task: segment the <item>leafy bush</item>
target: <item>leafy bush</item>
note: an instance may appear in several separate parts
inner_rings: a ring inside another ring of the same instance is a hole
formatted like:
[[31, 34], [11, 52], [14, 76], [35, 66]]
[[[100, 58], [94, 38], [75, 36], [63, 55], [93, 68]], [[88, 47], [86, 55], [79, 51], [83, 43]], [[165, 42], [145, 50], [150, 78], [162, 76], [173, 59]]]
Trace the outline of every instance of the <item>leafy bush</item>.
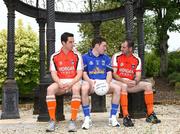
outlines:
[[180, 94], [180, 82], [176, 82], [175, 85], [175, 89], [176, 93]]
[[160, 62], [160, 58], [153, 52], [149, 53], [146, 53], [145, 56], [145, 75], [148, 77], [158, 76], [159, 74]]
[[168, 75], [168, 79], [169, 81], [180, 82], [180, 73], [176, 72], [174, 72]]
[[180, 72], [180, 57], [179, 59], [180, 55], [180, 51], [175, 51], [168, 54], [168, 74], [170, 74], [176, 71], [176, 72]]
[[[19, 88], [20, 94], [24, 94], [32, 92], [32, 90], [36, 85], [38, 83], [39, 73], [39, 53], [38, 38], [36, 33], [32, 30], [30, 26], [29, 25], [26, 29], [23, 25], [22, 20], [19, 20], [17, 29], [15, 31], [15, 78], [17, 82]], [[0, 31], [0, 70], [2, 73], [0, 73], [0, 88], [2, 88], [3, 82], [4, 81], [6, 77], [7, 61], [7, 43], [6, 38], [7, 40], [7, 34], [6, 30], [1, 30], [3, 31]]]

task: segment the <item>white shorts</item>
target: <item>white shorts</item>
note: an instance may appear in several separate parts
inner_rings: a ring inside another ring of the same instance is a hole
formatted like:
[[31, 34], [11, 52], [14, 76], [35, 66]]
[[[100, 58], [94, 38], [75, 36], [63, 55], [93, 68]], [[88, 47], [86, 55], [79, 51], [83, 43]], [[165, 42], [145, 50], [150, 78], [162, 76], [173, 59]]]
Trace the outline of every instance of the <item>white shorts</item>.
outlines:
[[[72, 82], [74, 80], [72, 79], [60, 79], [60, 82], [64, 83], [63, 84]], [[82, 80], [80, 78], [79, 83], [80, 81], [80, 86], [82, 84]]]

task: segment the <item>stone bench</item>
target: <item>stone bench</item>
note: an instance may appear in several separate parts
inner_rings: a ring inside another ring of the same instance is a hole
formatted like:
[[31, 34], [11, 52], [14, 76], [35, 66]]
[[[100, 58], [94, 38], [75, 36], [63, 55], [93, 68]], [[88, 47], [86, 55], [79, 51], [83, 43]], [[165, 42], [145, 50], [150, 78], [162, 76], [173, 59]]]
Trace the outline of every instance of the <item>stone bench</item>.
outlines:
[[[39, 114], [38, 119], [38, 121], [48, 121], [49, 119], [48, 110], [47, 112], [46, 98], [47, 90], [44, 90], [50, 85], [47, 83], [41, 83], [38, 87], [34, 89], [34, 95], [35, 93], [34, 100], [34, 109], [33, 113], [35, 114]], [[134, 93], [128, 93], [128, 107], [130, 115], [136, 118], [143, 117], [145, 117], [146, 113], [146, 107], [144, 101], [144, 91], [140, 91], [142, 92]], [[105, 112], [107, 111], [106, 106], [106, 96], [97, 96], [96, 94], [92, 94], [91, 97], [91, 112]], [[63, 120], [65, 119], [64, 112], [64, 96], [69, 96], [72, 94], [68, 93], [67, 94], [56, 96], [57, 105], [56, 112], [56, 119], [59, 120]], [[122, 115], [120, 112], [119, 116], [121, 117]]]
[[[38, 121], [49, 121], [49, 117], [47, 108], [46, 99], [46, 92], [48, 91], [43, 89], [47, 89], [48, 85], [48, 84], [44, 83], [46, 84], [41, 83], [41, 85], [33, 89], [34, 91], [34, 109], [33, 114], [38, 114]], [[92, 94], [91, 97], [91, 112], [106, 112], [106, 97], [104, 96], [97, 96], [96, 94]], [[66, 94], [58, 96], [56, 96], [57, 107], [56, 108], [56, 118], [58, 121], [61, 120], [65, 120], [64, 109], [64, 97], [69, 97], [73, 94], [69, 93], [66, 93]]]

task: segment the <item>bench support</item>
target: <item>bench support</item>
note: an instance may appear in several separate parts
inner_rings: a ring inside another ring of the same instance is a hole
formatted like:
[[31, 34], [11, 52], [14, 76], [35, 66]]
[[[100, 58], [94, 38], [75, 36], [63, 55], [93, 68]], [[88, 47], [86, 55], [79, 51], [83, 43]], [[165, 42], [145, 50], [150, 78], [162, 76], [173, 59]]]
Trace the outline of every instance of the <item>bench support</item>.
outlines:
[[[134, 93], [128, 93], [128, 109], [130, 116], [132, 116], [134, 118], [144, 118], [146, 115], [146, 106], [144, 100], [144, 91], [140, 91], [142, 92]], [[122, 113], [122, 109], [120, 106], [120, 110], [121, 112], [119, 113], [119, 117], [123, 117]]]
[[107, 111], [106, 106], [106, 96], [99, 96], [94, 93], [93, 95], [92, 93], [91, 100], [91, 112], [106, 112]]

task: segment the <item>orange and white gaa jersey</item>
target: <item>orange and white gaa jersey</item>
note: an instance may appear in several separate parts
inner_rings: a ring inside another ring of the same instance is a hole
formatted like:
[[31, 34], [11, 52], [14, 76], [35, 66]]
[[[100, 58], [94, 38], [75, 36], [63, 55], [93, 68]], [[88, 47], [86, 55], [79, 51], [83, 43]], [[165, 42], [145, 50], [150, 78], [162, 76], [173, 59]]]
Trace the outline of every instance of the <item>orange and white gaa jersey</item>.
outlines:
[[61, 48], [61, 50], [55, 53], [51, 56], [50, 63], [50, 71], [57, 71], [57, 74], [60, 79], [64, 79], [73, 78], [77, 75], [77, 70], [83, 70], [83, 66], [81, 54], [79, 52], [75, 51], [72, 51], [74, 50], [68, 52], [68, 54], [65, 54], [62, 50]]
[[129, 56], [127, 56], [123, 54], [120, 52], [115, 54], [114, 54], [112, 58], [112, 66], [113, 68], [117, 68], [117, 74], [122, 78], [127, 78], [133, 80], [135, 76], [135, 73], [139, 71], [141, 71], [141, 61], [139, 57], [134, 54], [132, 54]]

